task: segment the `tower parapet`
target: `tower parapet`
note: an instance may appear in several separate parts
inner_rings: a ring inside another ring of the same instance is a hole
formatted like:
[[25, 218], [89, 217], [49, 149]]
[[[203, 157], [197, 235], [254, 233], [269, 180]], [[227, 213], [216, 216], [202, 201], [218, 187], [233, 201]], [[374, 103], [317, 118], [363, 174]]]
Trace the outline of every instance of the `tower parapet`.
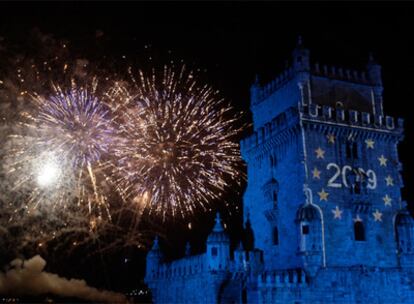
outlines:
[[307, 280], [306, 273], [300, 269], [288, 269], [286, 270], [277, 270], [273, 271], [265, 272], [259, 275], [258, 282], [258, 287], [265, 287], [270, 289], [280, 287], [287, 287], [291, 288], [296, 286], [297, 287], [304, 287], [308, 285]]
[[311, 68], [311, 73], [316, 76], [320, 76], [328, 78], [332, 80], [339, 80], [348, 82], [352, 82], [356, 84], [367, 85], [374, 85], [367, 77], [367, 71], [347, 69], [345, 69], [342, 67], [323, 65], [318, 64], [320, 63], [314, 63]]
[[[261, 127], [271, 119], [290, 107], [307, 106], [314, 104], [347, 110], [352, 110], [371, 114], [376, 120], [384, 116], [383, 107], [383, 92], [381, 76], [381, 66], [370, 57], [365, 70], [346, 69], [341, 67], [316, 64], [311, 63], [309, 50], [304, 47], [300, 38], [292, 54], [292, 64], [271, 81], [266, 84], [259, 84], [257, 77], [251, 88], [251, 108], [253, 116], [255, 130]], [[269, 113], [263, 113], [266, 109]]]
[[[405, 208], [401, 196], [402, 180], [400, 172], [402, 168], [398, 155], [398, 144], [403, 138], [403, 121], [383, 114], [381, 67], [370, 58], [365, 72], [310, 64], [309, 52], [300, 39], [292, 55], [292, 65], [273, 81], [266, 85], [261, 85], [257, 78], [251, 88], [251, 105], [254, 132], [240, 143], [242, 156], [247, 165], [248, 183], [243, 197], [245, 230], [244, 249], [240, 245], [234, 252], [234, 259], [230, 254], [230, 243], [219, 215], [207, 240], [207, 252], [193, 257], [188, 250], [185, 258], [168, 263], [161, 262], [156, 248], [147, 256], [151, 266], [147, 268], [146, 280], [154, 294], [154, 302], [255, 303], [365, 303], [392, 302], [410, 303], [414, 300], [414, 246], [414, 220]], [[303, 188], [307, 196], [304, 202]]]
[[393, 131], [397, 134], [402, 134], [404, 126], [404, 120], [400, 117], [395, 121], [394, 117], [389, 116], [373, 115], [372, 113], [357, 111], [358, 110], [349, 109], [349, 110], [336, 107], [336, 108], [326, 105], [311, 104], [310, 106], [301, 107], [302, 119], [312, 120], [320, 122], [334, 122], [338, 125], [343, 125], [355, 127], [364, 127], [374, 129], [378, 131]]

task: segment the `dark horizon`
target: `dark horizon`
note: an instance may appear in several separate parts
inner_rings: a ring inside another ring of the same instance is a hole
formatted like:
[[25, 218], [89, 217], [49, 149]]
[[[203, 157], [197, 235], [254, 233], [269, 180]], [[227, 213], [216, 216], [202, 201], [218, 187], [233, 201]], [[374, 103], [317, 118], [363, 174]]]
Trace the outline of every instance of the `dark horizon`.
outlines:
[[[404, 184], [403, 197], [408, 203], [410, 211], [414, 211], [414, 192], [409, 190], [414, 181], [414, 159], [410, 157], [414, 151], [410, 144], [414, 139], [414, 122], [411, 118], [409, 100], [414, 98], [411, 82], [414, 74], [414, 62], [412, 58], [414, 38], [410, 30], [414, 27], [414, 5], [410, 3], [313, 3], [229, 2], [175, 3], [167, 2], [141, 3], [135, 2], [111, 3], [77, 2], [29, 3], [1, 3], [3, 15], [0, 24], [0, 45], [7, 40], [23, 43], [29, 31], [38, 28], [43, 34], [51, 34], [57, 39], [67, 40], [76, 58], [88, 58], [99, 62], [105, 56], [115, 65], [123, 56], [142, 64], [148, 64], [147, 58], [140, 60], [139, 56], [153, 56], [155, 64], [166, 63], [170, 59], [179, 60], [205, 71], [203, 80], [214, 86], [236, 109], [246, 112], [246, 123], [252, 122], [249, 111], [250, 86], [258, 74], [261, 84], [269, 82], [283, 70], [296, 44], [298, 35], [302, 37], [305, 47], [310, 48], [312, 62], [360, 70], [365, 69], [370, 52], [382, 67], [385, 113], [390, 116], [405, 118], [405, 138], [399, 147]], [[61, 266], [51, 263], [53, 270], [67, 276], [85, 278], [92, 286], [122, 291], [129, 290], [142, 285], [138, 279], [143, 277], [145, 252], [129, 249], [120, 251], [112, 256], [97, 258], [94, 265]], [[183, 254], [186, 238], [190, 239], [195, 252], [202, 251], [205, 239], [213, 224], [213, 211], [207, 215], [194, 220], [192, 231], [186, 229], [185, 223], [169, 228], [168, 239], [163, 241], [163, 247], [172, 258]], [[241, 236], [241, 215], [230, 217], [226, 215], [234, 247]], [[68, 264], [77, 262], [81, 258], [82, 252], [67, 259]], [[231, 192], [229, 196], [237, 203], [241, 203], [241, 196]], [[102, 275], [101, 265], [107, 267]]]

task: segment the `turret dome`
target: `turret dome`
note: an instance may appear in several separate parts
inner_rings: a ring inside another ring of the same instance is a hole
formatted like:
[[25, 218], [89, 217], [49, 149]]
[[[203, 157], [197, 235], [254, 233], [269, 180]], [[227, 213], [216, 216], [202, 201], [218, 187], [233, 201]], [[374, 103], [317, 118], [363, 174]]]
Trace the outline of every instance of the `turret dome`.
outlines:
[[402, 210], [397, 214], [395, 222], [396, 226], [413, 225], [414, 225], [414, 220], [407, 210]]
[[212, 242], [229, 242], [229, 238], [226, 232], [225, 231], [223, 226], [221, 222], [220, 214], [218, 213], [217, 213], [215, 221], [215, 225], [212, 232], [210, 233], [208, 237], [207, 242], [211, 243]]
[[309, 222], [315, 220], [319, 220], [320, 218], [319, 212], [314, 205], [308, 203], [302, 206], [301, 206], [297, 212], [296, 217], [297, 221], [307, 221]]

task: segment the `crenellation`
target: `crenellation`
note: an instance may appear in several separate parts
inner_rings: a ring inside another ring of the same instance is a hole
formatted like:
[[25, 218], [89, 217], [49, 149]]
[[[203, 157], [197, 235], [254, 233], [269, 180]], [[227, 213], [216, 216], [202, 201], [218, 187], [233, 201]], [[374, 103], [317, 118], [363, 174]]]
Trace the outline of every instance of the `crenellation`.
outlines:
[[395, 128], [394, 122], [394, 118], [389, 116], [386, 116], [385, 119], [387, 129], [390, 129], [391, 130]]
[[[257, 80], [251, 89], [251, 100], [255, 131], [240, 143], [242, 157], [247, 162], [248, 182], [243, 198], [245, 227], [244, 242], [230, 256], [230, 241], [218, 217], [206, 244], [206, 253], [193, 257], [188, 254], [180, 260], [164, 264], [157, 241], [148, 255], [146, 281], [153, 292], [154, 302], [221, 303], [414, 303], [414, 223], [401, 196], [402, 178], [397, 146], [403, 137], [403, 120], [384, 115], [382, 109], [381, 67], [371, 59], [367, 69], [370, 82], [367, 87], [367, 73], [340, 68], [315, 65], [314, 71], [309, 72], [309, 53], [299, 40], [293, 55], [293, 68], [288, 67], [273, 81], [260, 87]], [[267, 97], [274, 95], [259, 105], [258, 99]], [[312, 77], [312, 73], [322, 76], [307, 80], [308, 76]], [[295, 72], [299, 77], [290, 83]]]
[[347, 68], [345, 72], [346, 74], [346, 78], [349, 80], [351, 80], [351, 71], [348, 69]]
[[325, 106], [325, 104], [322, 108], [322, 114], [324, 119], [329, 120], [333, 119], [333, 108], [328, 106]]
[[404, 128], [404, 119], [402, 118], [398, 118], [397, 123], [398, 121], [398, 129], [403, 130]]
[[354, 70], [353, 73], [353, 80], [358, 81], [360, 80], [358, 71]]
[[338, 74], [340, 78], [343, 78], [344, 77], [343, 68], [340, 67], [338, 70]]
[[295, 72], [292, 66], [283, 71], [273, 80], [269, 82], [269, 83], [257, 88], [258, 92], [257, 93], [257, 100], [255, 100], [255, 103], [259, 103], [271, 95], [277, 90], [281, 87], [283, 86], [295, 76]]
[[[360, 71], [347, 69], [345, 70], [341, 67], [338, 68], [334, 66], [323, 65], [321, 70], [319, 63], [316, 63], [312, 71], [316, 75], [320, 75], [332, 79], [345, 80], [366, 85], [368, 84], [367, 75], [365, 71]], [[266, 84], [262, 86], [257, 88], [257, 98], [253, 103], [259, 103], [270, 96], [276, 91], [283, 86], [289, 81], [295, 77], [296, 73], [293, 67], [289, 66], [283, 71], [273, 80]]]
[[323, 74], [327, 76], [328, 76], [328, 66], [327, 65], [323, 65]]
[[275, 82], [274, 80], [275, 84], [274, 88], [276, 89], [279, 84], [280, 86], [281, 81], [282, 83], [281, 77], [282, 76], [278, 75], [275, 80]]
[[320, 116], [319, 109], [320, 111], [320, 106], [316, 104], [312, 104], [307, 108], [308, 110], [307, 114], [311, 117], [314, 117], [315, 118]]
[[368, 84], [366, 73], [366, 71], [361, 71], [346, 69], [339, 67], [334, 66], [322, 65], [322, 69], [319, 63], [315, 63], [312, 70], [312, 74], [328, 78], [333, 79], [345, 80], [357, 83]]
[[318, 74], [320, 73], [320, 66], [318, 62], [316, 64], [315, 62], [314, 69], [315, 73]]
[[170, 279], [175, 278], [192, 275], [196, 274], [203, 273], [203, 269], [205, 269], [204, 265], [205, 263], [205, 259], [203, 255], [195, 255], [190, 257], [186, 260], [178, 260], [160, 264], [158, 268], [157, 272], [152, 271], [153, 278], [166, 278]]
[[361, 115], [361, 122], [363, 126], [367, 126], [371, 124], [371, 118], [370, 113], [364, 112], [362, 112]]
[[373, 121], [371, 118], [371, 114], [366, 112], [362, 112], [354, 110], [347, 110], [340, 108], [334, 108], [324, 105], [312, 104], [308, 106], [301, 107], [301, 111], [304, 119], [314, 119], [322, 121], [334, 121], [352, 126], [359, 126], [363, 127], [376, 128], [380, 130], [386, 130], [400, 132], [403, 130], [403, 119], [397, 119], [397, 126], [395, 123], [395, 119], [389, 116], [383, 117], [379, 115], [373, 116], [374, 117]]
[[288, 270], [276, 271], [270, 271], [260, 274], [258, 278], [259, 287], [271, 288], [290, 287], [298, 287], [302, 288], [307, 286], [306, 274], [303, 270], [299, 269], [286, 269]]
[[349, 110], [349, 118], [351, 125], [357, 125], [359, 123], [359, 119], [358, 119], [360, 112], [353, 110]]
[[261, 144], [269, 138], [277, 134], [288, 127], [290, 124], [295, 122], [298, 118], [298, 111], [294, 108], [292, 108], [287, 111], [281, 114], [276, 117], [270, 122], [261, 127], [254, 132], [248, 137], [241, 141], [240, 145], [243, 152], [251, 148]]
[[368, 80], [367, 79], [367, 75], [365, 71], [362, 71], [361, 76], [361, 78], [363, 82], [367, 82]]
[[374, 126], [378, 128], [381, 128], [383, 125], [383, 116], [379, 115], [375, 115], [374, 118]]
[[346, 118], [345, 114], [346, 114], [345, 110], [340, 108], [337, 108], [335, 112], [336, 121], [339, 122], [346, 122]]

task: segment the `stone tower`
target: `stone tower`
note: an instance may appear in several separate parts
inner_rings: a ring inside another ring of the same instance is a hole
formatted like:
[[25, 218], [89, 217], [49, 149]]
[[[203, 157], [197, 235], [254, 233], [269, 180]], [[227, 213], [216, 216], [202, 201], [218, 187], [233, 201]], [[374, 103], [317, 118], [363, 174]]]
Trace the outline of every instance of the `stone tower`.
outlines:
[[241, 153], [247, 164], [248, 182], [244, 197], [245, 242], [230, 254], [229, 239], [218, 215], [213, 230], [206, 240], [206, 252], [198, 255], [187, 255], [181, 259], [164, 263], [156, 242], [148, 255], [146, 281], [153, 292], [154, 302], [163, 303], [343, 303], [414, 303], [414, 222], [401, 198], [402, 179], [400, 175], [401, 165], [398, 159], [397, 145], [403, 138], [403, 120], [385, 116], [383, 108], [381, 68], [370, 55], [365, 71], [352, 71], [337, 67], [330, 67], [311, 64], [310, 53], [299, 39], [291, 57], [292, 64], [273, 81], [265, 85], [256, 80], [251, 87], [251, 110], [253, 117], [254, 133], [241, 141]]
[[384, 115], [382, 94], [381, 67], [370, 57], [365, 71], [352, 71], [340, 68], [315, 65], [310, 64], [310, 54], [300, 39], [292, 54], [292, 65], [271, 83], [263, 86], [256, 80], [251, 89], [251, 107], [255, 133], [241, 142], [242, 155], [248, 166], [248, 184], [244, 197], [244, 214], [249, 215], [255, 240], [255, 246], [264, 252], [265, 269], [270, 270], [286, 267], [302, 267], [313, 275], [319, 267], [334, 267], [358, 265], [386, 267], [396, 267], [407, 256], [411, 256], [414, 248], [406, 248], [407, 241], [397, 244], [394, 231], [403, 238], [413, 238], [408, 233], [412, 218], [400, 214], [396, 220], [397, 213], [404, 208], [400, 192], [402, 185], [400, 173], [401, 165], [398, 160], [397, 145], [403, 138], [403, 122]]

